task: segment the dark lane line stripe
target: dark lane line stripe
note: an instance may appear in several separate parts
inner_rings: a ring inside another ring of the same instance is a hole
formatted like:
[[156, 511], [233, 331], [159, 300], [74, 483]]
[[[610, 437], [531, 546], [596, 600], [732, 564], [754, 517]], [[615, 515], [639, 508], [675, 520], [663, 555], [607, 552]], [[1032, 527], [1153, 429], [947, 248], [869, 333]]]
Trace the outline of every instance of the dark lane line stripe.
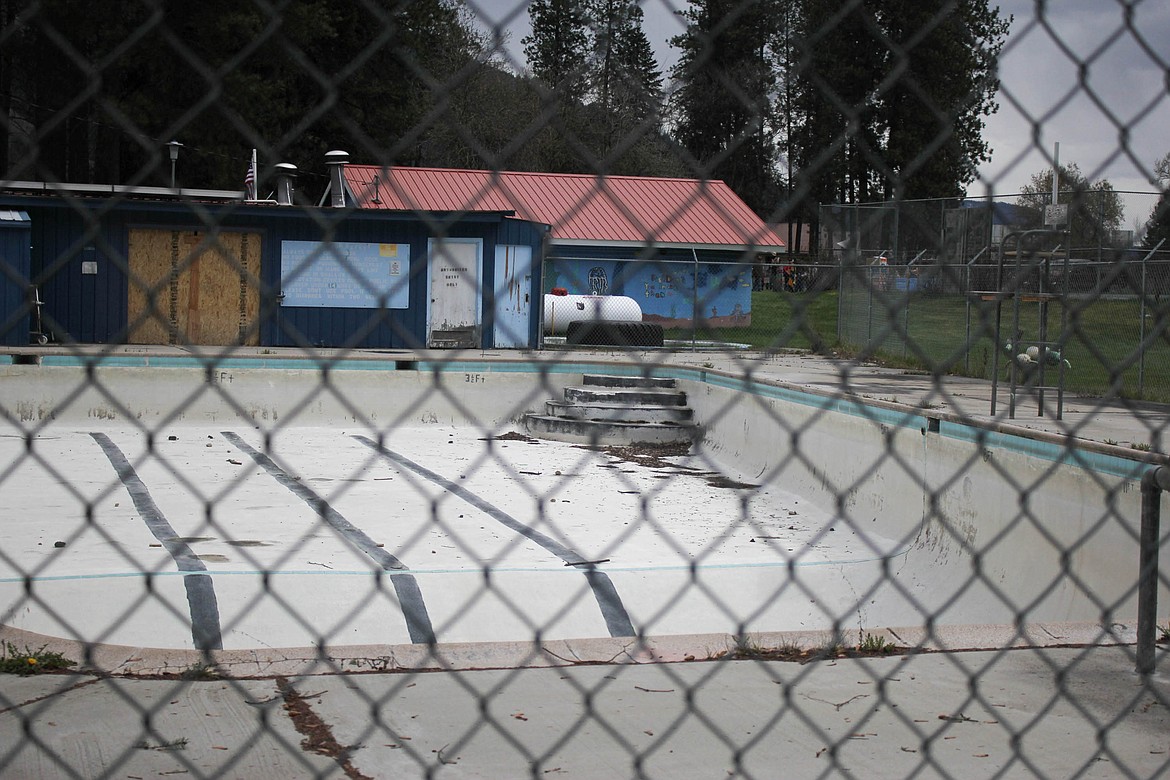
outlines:
[[248, 455], [274, 479], [304, 501], [326, 522], [339, 532], [348, 541], [372, 559], [384, 570], [393, 574], [390, 578], [403, 613], [412, 642], [418, 644], [433, 644], [436, 638], [418, 583], [405, 564], [381, 547], [362, 531], [351, 523], [323, 498], [279, 467], [270, 457], [252, 447], [232, 431], [222, 431], [221, 435], [239, 449]]
[[156, 505], [149, 491], [123, 453], [106, 434], [92, 432], [91, 436], [101, 448], [131, 497], [136, 509], [153, 535], [169, 553], [181, 572], [203, 572], [198, 574], [188, 574], [183, 577], [191, 620], [192, 640], [198, 650], [223, 650], [220, 619], [214, 585], [205, 565], [179, 536]]
[[636, 632], [618, 593], [607, 574], [598, 570], [594, 564], [585, 560], [580, 554], [542, 533], [519, 521], [472, 492], [415, 462], [364, 436], [354, 434], [353, 438], [367, 445], [386, 458], [411, 470], [462, 499], [510, 529], [526, 537], [568, 564], [580, 567], [596, 599], [611, 636], [616, 637], [634, 636]]

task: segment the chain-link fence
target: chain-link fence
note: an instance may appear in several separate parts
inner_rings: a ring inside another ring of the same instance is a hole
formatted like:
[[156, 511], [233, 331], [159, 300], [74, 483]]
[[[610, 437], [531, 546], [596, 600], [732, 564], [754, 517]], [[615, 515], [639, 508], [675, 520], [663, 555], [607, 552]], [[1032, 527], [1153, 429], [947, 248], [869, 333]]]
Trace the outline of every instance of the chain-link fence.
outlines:
[[[1158, 338], [1161, 288], [1168, 269], [1166, 260], [1143, 254], [1136, 259], [1107, 264], [1050, 262], [1040, 271], [1055, 288], [1052, 293], [998, 291], [993, 285], [961, 294], [933, 293], [916, 285], [947, 277], [967, 286], [979, 276], [993, 280], [997, 269], [935, 266], [919, 274], [903, 268], [882, 266], [854, 267], [842, 289], [842, 341], [856, 345], [867, 345], [873, 356], [917, 367], [940, 366], [952, 373], [994, 379], [996, 360], [1002, 370], [1035, 345], [1057, 353], [1052, 365], [1069, 361], [1063, 382], [1071, 393], [1106, 396], [1116, 393], [1130, 398], [1164, 401], [1166, 384], [1163, 377], [1170, 363], [1166, 342]], [[1092, 292], [1073, 292], [1064, 288], [1066, 278], [1070, 285], [1089, 286]], [[1103, 287], [1128, 288], [1134, 292], [1098, 293]]]
[[[838, 334], [842, 344], [886, 360], [988, 379], [1002, 379], [1014, 368], [1036, 375], [1038, 364], [1048, 363], [1063, 388], [1072, 393], [1165, 401], [1163, 374], [1170, 364], [1162, 323], [1170, 257], [1156, 242], [1136, 247], [1129, 235], [1115, 238], [1112, 246], [1073, 247], [1073, 232], [1066, 226], [1045, 229], [1029, 222], [1022, 208], [1005, 202], [976, 202], [948, 203], [876, 204], [826, 210], [841, 270], [841, 317]], [[1039, 362], [1026, 351], [1031, 348], [1045, 352]], [[914, 226], [898, 239], [899, 223]], [[849, 237], [851, 229], [862, 238], [860, 246]]]
[[[1151, 2], [995, 9], [985, 3], [659, 2], [136, 3], [0, 1], [0, 733], [0, 777], [853, 777], [1161, 777], [1170, 770], [1164, 648], [1170, 583], [1160, 564], [1170, 357], [1166, 187], [1170, 161], [1145, 160], [1149, 129], [1170, 107], [1164, 13]], [[1105, 119], [1108, 153], [1063, 168], [1041, 139], [1067, 125], [1066, 110]], [[1033, 111], [1033, 89], [996, 68], [1053, 44], [1042, 66], [1058, 104]], [[996, 103], [1027, 120], [1014, 134], [990, 125]], [[1123, 161], [1143, 166], [1139, 184], [1109, 185]], [[1126, 89], [1109, 81], [1126, 50]]]

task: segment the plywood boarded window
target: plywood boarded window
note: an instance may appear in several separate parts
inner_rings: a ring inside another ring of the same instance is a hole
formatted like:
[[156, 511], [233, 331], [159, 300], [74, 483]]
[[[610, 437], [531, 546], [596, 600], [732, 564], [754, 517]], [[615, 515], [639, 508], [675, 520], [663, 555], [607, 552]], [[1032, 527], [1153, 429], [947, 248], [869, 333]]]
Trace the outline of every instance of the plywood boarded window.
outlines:
[[258, 316], [261, 237], [258, 233], [131, 229], [129, 239], [129, 264], [131, 275], [128, 294], [129, 344], [255, 345], [259, 343]]

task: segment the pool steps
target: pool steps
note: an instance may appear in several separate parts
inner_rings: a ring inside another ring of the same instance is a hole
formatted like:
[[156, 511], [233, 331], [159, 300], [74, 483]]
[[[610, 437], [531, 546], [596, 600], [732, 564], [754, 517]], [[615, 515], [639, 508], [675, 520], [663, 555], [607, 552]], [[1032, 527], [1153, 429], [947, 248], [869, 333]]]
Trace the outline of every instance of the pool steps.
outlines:
[[691, 443], [699, 437], [700, 430], [693, 420], [693, 411], [687, 404], [686, 392], [676, 389], [676, 380], [668, 378], [629, 376], [584, 375], [582, 385], [566, 387], [563, 392], [564, 400], [547, 400], [543, 414], [527, 413], [522, 421], [527, 432], [535, 437], [562, 441], [610, 446], [625, 446], [639, 444], [668, 444]]

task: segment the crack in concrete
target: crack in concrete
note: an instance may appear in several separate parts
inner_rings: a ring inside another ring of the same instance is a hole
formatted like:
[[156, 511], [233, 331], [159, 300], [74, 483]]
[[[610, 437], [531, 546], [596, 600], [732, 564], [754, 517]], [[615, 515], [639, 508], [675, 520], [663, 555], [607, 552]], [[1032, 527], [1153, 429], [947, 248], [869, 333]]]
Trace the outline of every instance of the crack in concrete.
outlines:
[[12, 711], [67, 693], [95, 684], [103, 678], [96, 677], [37, 697], [18, 703], [8, 707], [0, 708], [0, 715]]
[[308, 701], [312, 697], [321, 695], [324, 691], [309, 696], [300, 694], [286, 676], [278, 676], [275, 680], [279, 692], [284, 701], [284, 707], [298, 732], [304, 736], [301, 745], [303, 750], [333, 759], [350, 780], [374, 780], [359, 770], [354, 765], [351, 758], [356, 746], [342, 746], [333, 735], [331, 727], [313, 710]]

